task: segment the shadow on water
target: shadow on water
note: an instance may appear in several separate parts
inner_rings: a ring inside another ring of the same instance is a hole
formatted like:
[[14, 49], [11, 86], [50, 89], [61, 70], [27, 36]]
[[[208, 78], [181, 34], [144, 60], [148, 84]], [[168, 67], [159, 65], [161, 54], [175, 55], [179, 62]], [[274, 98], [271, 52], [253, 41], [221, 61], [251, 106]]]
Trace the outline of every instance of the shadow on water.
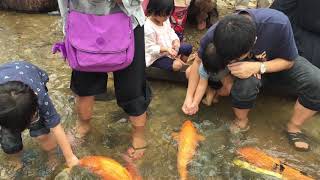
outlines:
[[[189, 167], [190, 179], [272, 179], [272, 177], [258, 175], [236, 167], [231, 163], [235, 156], [235, 151], [238, 146], [250, 145], [258, 147], [269, 154], [287, 161], [287, 163], [310, 174], [314, 177], [320, 178], [320, 162], [319, 158], [320, 152], [319, 144], [320, 138], [320, 117], [316, 116], [304, 126], [310, 136], [314, 139], [311, 152], [304, 153], [296, 152], [288, 144], [283, 132], [286, 124], [290, 117], [295, 99], [270, 95], [263, 95], [259, 97], [255, 108], [250, 115], [251, 130], [241, 137], [232, 137], [225, 126], [233, 117], [229, 98], [221, 98], [219, 103], [211, 107], [205, 107], [201, 105], [201, 110], [196, 116], [188, 117], [183, 114], [180, 109], [183, 102], [186, 89], [184, 85], [180, 85], [164, 82], [151, 82], [154, 95], [149, 112], [149, 121], [147, 127], [147, 134], [149, 146], [144, 159], [138, 162], [139, 168], [144, 179], [178, 179], [176, 164], [177, 144], [171, 139], [171, 133], [178, 130], [185, 119], [193, 120], [200, 133], [207, 138], [199, 147], [197, 153]], [[50, 95], [58, 111], [62, 116], [63, 126], [69, 131], [75, 124], [74, 98], [69, 89], [70, 70], [66, 64], [60, 59], [59, 55], [50, 54], [51, 45], [62, 38], [58, 17], [31, 14], [22, 14], [11, 12], [0, 12], [0, 62], [3, 63], [13, 59], [26, 59], [46, 70], [50, 75], [50, 81], [48, 85]], [[86, 138], [85, 144], [74, 150], [78, 157], [82, 157], [86, 155], [105, 155], [122, 162], [121, 153], [125, 152], [130, 142], [130, 126], [127, 122], [128, 118], [124, 112], [117, 107], [115, 97], [109, 96], [106, 102], [97, 102], [94, 111], [93, 124], [94, 128]], [[49, 171], [46, 167], [47, 156], [29, 136], [25, 131], [24, 137], [23, 170], [16, 171], [5, 154], [0, 152], [0, 179], [34, 179], [38, 178], [51, 179], [66, 166], [61, 152], [57, 151], [59, 166], [55, 171]], [[196, 43], [201, 36], [203, 32], [197, 34], [193, 28], [186, 31], [191, 35], [186, 39]], [[108, 86], [109, 93], [113, 94], [113, 85], [111, 80]]]

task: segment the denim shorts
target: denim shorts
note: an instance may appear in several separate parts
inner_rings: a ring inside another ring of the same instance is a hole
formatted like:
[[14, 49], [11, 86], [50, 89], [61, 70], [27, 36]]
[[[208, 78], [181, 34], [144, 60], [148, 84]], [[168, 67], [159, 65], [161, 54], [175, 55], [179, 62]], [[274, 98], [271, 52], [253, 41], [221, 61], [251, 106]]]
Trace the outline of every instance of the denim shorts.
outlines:
[[244, 79], [235, 78], [233, 86], [231, 90], [231, 95], [232, 103], [233, 107], [241, 109], [252, 109], [254, 102], [258, 95], [261, 87], [266, 85], [266, 81], [273, 81], [272, 86], [286, 86], [292, 88], [297, 94], [300, 104], [309, 109], [315, 111], [320, 111], [320, 69], [315, 66], [303, 57], [299, 56], [294, 60], [294, 64], [292, 68], [280, 72], [267, 74], [262, 75], [262, 80], [252, 77]]

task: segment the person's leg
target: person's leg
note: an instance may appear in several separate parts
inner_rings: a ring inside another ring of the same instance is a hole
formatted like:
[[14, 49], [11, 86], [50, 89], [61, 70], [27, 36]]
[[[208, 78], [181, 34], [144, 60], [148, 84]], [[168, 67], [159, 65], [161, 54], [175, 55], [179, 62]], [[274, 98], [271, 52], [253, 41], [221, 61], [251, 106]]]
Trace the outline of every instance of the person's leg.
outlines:
[[298, 57], [295, 61], [294, 66], [290, 69], [279, 74], [286, 78], [288, 82], [295, 86], [298, 92], [299, 96], [294, 108], [293, 114], [287, 126], [288, 136], [289, 139], [294, 145], [298, 150], [308, 150], [309, 146], [304, 136], [301, 132], [301, 128], [305, 121], [311, 118], [316, 112], [320, 110], [320, 69], [319, 69], [313, 65], [303, 57]]
[[248, 114], [250, 110], [253, 106], [255, 99], [256, 99], [259, 92], [259, 88], [261, 87], [261, 81], [258, 79], [252, 76], [252, 77], [246, 79], [242, 79], [236, 78], [231, 89], [231, 96], [233, 109], [235, 116], [235, 120], [231, 126], [230, 131], [235, 133], [242, 130], [247, 130], [249, 126], [248, 125]]
[[174, 71], [178, 71], [183, 67], [183, 63], [182, 60], [178, 59], [174, 59], [176, 60], [173, 60], [172, 70]]
[[170, 71], [174, 71], [178, 68], [179, 68], [177, 64], [174, 65], [174, 60], [170, 58], [165, 56], [166, 57], [162, 57], [158, 59], [150, 66], [155, 67], [162, 69]]
[[214, 99], [216, 95], [216, 91], [213, 89], [209, 87], [208, 87], [206, 91], [205, 97], [202, 101], [202, 103], [208, 106], [211, 106], [212, 103], [214, 103]]
[[23, 147], [22, 139], [21, 137], [21, 133], [19, 132], [13, 132], [9, 130], [4, 128], [5, 127], [0, 127], [0, 142], [2, 150], [7, 154], [8, 154], [8, 158], [9, 162], [14, 168], [16, 170], [20, 169], [22, 166], [21, 158]]
[[188, 79], [188, 86], [186, 95], [183, 106], [182, 107], [182, 111], [186, 113], [187, 111], [188, 113], [188, 106], [191, 105], [193, 100], [194, 94], [196, 90], [199, 80], [200, 80], [200, 76], [198, 72], [199, 67], [201, 63], [201, 61], [198, 56], [196, 58], [193, 63], [189, 68], [188, 72], [186, 75]]
[[78, 115], [78, 119], [76, 127], [77, 134], [78, 138], [81, 138], [87, 134], [90, 130], [90, 121], [92, 117], [93, 111], [94, 101], [95, 103], [94, 95], [104, 93], [106, 89], [107, 83], [107, 77], [108, 79], [107, 73], [96, 73], [88, 72], [72, 71], [71, 82], [70, 86], [72, 90], [76, 95], [75, 107]]
[[135, 28], [135, 53], [133, 61], [131, 65], [124, 69], [116, 72], [114, 72], [114, 83], [116, 96], [118, 105], [129, 115], [129, 118], [133, 128], [132, 131], [132, 146], [127, 151], [129, 156], [133, 159], [137, 159], [143, 156], [146, 145], [147, 144], [144, 136], [145, 132], [144, 131], [146, 120], [147, 120], [146, 111], [151, 101], [151, 91], [146, 81], [145, 68], [145, 62], [144, 39], [144, 28], [139, 26]]
[[83, 137], [90, 131], [91, 127], [90, 123], [92, 116], [93, 112], [93, 108], [95, 100], [94, 96], [76, 96], [76, 104], [75, 102], [76, 110], [78, 115], [78, 119], [76, 127], [79, 138], [81, 138]]

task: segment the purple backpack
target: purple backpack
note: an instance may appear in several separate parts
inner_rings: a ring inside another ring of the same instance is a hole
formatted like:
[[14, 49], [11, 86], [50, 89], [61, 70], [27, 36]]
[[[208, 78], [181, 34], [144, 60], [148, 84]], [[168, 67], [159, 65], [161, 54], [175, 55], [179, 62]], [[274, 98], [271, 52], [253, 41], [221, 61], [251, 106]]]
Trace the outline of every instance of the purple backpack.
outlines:
[[53, 48], [53, 54], [58, 51], [62, 53], [64, 58], [68, 61], [70, 67], [75, 70], [87, 72], [112, 72], [123, 69], [130, 65], [132, 62], [134, 54], [134, 34], [130, 17], [121, 12], [112, 14], [99, 16], [100, 15], [87, 14], [75, 11], [70, 11], [67, 17], [65, 42], [56, 43]]

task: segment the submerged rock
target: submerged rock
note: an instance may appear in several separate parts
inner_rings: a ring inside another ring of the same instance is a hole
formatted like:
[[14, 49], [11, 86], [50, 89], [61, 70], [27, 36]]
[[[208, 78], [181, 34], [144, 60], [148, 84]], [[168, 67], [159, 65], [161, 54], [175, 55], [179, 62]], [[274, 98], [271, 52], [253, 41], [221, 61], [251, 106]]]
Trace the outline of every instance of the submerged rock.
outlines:
[[57, 0], [1, 0], [0, 3], [0, 9], [7, 9], [20, 11], [29, 12], [46, 12], [53, 11], [58, 9], [58, 5]]

